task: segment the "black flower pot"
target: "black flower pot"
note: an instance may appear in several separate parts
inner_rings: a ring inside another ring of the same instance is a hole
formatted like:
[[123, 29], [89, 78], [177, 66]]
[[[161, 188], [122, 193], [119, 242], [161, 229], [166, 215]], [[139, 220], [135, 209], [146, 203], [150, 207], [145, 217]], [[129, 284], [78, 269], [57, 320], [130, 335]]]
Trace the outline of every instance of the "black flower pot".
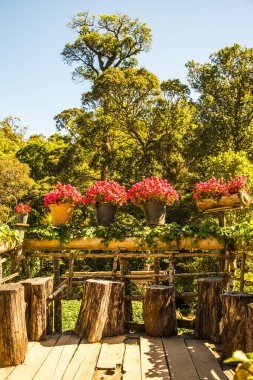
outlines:
[[146, 217], [146, 224], [151, 227], [160, 226], [161, 226], [165, 225], [166, 207], [166, 203], [164, 202], [148, 202], [143, 204], [145, 219]]
[[117, 210], [117, 206], [107, 203], [97, 203], [96, 206], [96, 212], [97, 224], [103, 226], [108, 226], [116, 221], [115, 220]]

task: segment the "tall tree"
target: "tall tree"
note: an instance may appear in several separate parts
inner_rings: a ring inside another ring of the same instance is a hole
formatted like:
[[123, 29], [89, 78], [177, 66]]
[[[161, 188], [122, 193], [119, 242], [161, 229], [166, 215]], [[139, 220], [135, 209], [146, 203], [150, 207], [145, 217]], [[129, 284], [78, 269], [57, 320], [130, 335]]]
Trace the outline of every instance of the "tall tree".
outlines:
[[116, 14], [110, 15], [105, 14], [97, 16], [94, 15], [90, 16], [88, 11], [78, 13], [69, 25], [72, 28], [77, 31], [78, 35], [77, 39], [72, 43], [67, 43], [62, 53], [65, 61], [69, 64], [80, 64], [74, 71], [73, 77], [84, 80], [88, 79], [93, 81], [98, 75], [104, 72], [111, 67], [123, 68], [136, 66], [138, 62], [136, 56], [141, 53], [150, 49], [152, 37], [150, 28], [144, 23], [140, 23], [138, 19], [131, 20], [127, 15]]
[[227, 47], [210, 56], [210, 62], [202, 64], [191, 61], [187, 63], [189, 81], [192, 87], [199, 95], [197, 102], [199, 126], [195, 130], [190, 141], [191, 151], [191, 155], [199, 158], [210, 155], [216, 155], [221, 152], [224, 152], [230, 149], [236, 152], [243, 150], [253, 154], [253, 48], [244, 48], [237, 44], [231, 47]]

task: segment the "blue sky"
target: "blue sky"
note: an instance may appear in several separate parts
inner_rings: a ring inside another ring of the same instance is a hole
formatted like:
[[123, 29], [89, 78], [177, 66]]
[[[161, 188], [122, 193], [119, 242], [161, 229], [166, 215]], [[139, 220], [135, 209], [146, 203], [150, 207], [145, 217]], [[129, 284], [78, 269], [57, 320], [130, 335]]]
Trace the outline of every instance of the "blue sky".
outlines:
[[91, 14], [112, 13], [119, 12], [128, 14], [132, 18], [139, 18], [141, 22], [145, 22], [151, 27], [153, 35], [152, 51], [139, 57], [140, 64], [157, 75], [161, 80], [179, 78], [182, 82], [187, 82], [185, 64], [189, 60], [194, 60], [200, 62], [207, 62], [210, 54], [226, 46], [230, 46], [237, 43], [247, 47], [253, 47], [253, 0], [106, 0], [0, 0], [0, 120], [9, 115], [20, 117], [22, 124], [28, 127], [27, 137], [34, 133], [41, 133], [47, 136], [55, 132], [55, 124], [53, 118], [56, 114], [67, 108], [79, 107], [81, 94], [88, 88], [88, 83], [75, 84], [71, 77], [72, 71], [71, 66], [64, 64], [60, 54], [66, 42], [72, 42], [76, 35], [66, 25], [78, 11], [84, 11], [89, 9]]

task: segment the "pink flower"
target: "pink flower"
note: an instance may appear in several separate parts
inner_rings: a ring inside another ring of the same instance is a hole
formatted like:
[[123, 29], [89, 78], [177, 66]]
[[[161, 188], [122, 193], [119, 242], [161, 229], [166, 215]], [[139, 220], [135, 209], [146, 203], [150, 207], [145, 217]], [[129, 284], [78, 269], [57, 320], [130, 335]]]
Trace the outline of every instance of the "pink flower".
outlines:
[[53, 191], [48, 194], [44, 197], [44, 206], [48, 206], [50, 204], [62, 204], [66, 203], [73, 204], [77, 205], [79, 203], [84, 202], [84, 198], [78, 190], [73, 186], [69, 184], [65, 185], [59, 182], [58, 182], [53, 186], [55, 187]]
[[17, 213], [22, 214], [26, 214], [30, 212], [31, 210], [31, 206], [23, 204], [21, 201], [16, 207], [15, 205], [14, 211]]
[[90, 188], [86, 193], [86, 197], [84, 201], [85, 204], [92, 203], [94, 204], [98, 202], [108, 203], [121, 206], [125, 203], [126, 203], [127, 199], [125, 187], [121, 185], [115, 181], [96, 181]]
[[144, 179], [144, 180], [133, 185], [131, 189], [128, 191], [127, 196], [130, 201], [136, 205], [141, 206], [143, 203], [155, 201], [161, 202], [165, 202], [168, 204], [172, 204], [179, 199], [178, 193], [176, 191], [168, 182], [167, 180], [160, 179], [154, 176], [154, 177]]
[[232, 177], [227, 184], [223, 183], [222, 179], [211, 178], [211, 179], [205, 182], [200, 182], [196, 184], [194, 188], [193, 193], [194, 198], [198, 201], [208, 198], [212, 198], [217, 199], [225, 195], [235, 194], [242, 190], [247, 191], [246, 186], [247, 176], [236, 176], [233, 180]]

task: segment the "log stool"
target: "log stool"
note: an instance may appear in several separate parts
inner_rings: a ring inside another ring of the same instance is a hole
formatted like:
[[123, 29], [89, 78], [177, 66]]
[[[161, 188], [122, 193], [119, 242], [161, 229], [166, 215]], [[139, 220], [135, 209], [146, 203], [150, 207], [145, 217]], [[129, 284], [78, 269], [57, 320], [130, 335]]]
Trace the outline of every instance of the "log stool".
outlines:
[[253, 303], [251, 303], [247, 305], [247, 309], [246, 324], [246, 352], [253, 352]]
[[100, 280], [90, 279], [85, 282], [84, 287], [83, 297], [77, 322], [75, 329], [75, 333], [81, 337], [85, 337], [89, 343], [101, 341], [102, 338], [124, 334], [124, 283], [115, 281]]
[[25, 310], [24, 289], [21, 284], [10, 284], [0, 285], [0, 359], [0, 367], [11, 366], [15, 366], [24, 362], [28, 344], [25, 317]]
[[247, 333], [246, 329], [247, 311], [248, 304], [253, 302], [253, 293], [233, 292], [227, 292], [221, 295], [222, 303], [222, 319], [221, 323], [222, 331], [222, 358], [229, 358], [235, 350], [239, 350], [246, 351], [246, 339]]
[[143, 302], [143, 316], [145, 327], [146, 333], [151, 336], [164, 337], [172, 336], [177, 334], [177, 330], [175, 309], [175, 305], [173, 299], [173, 286], [151, 285], [146, 287], [146, 293]]
[[207, 277], [203, 278], [198, 278], [198, 299], [196, 317], [195, 325], [195, 329], [194, 333], [196, 337], [209, 339], [212, 341], [217, 342], [221, 341], [221, 337], [219, 329], [219, 324], [222, 317], [222, 305], [220, 295], [223, 294], [226, 289], [226, 279], [219, 277]]
[[46, 335], [52, 333], [52, 317], [53, 313], [52, 306], [52, 302], [49, 303], [47, 300], [49, 296], [53, 290], [53, 281], [52, 277], [37, 277], [39, 278], [28, 279], [21, 282], [24, 287], [25, 291], [25, 302], [27, 303], [26, 314], [26, 324], [27, 328], [28, 338], [33, 341], [41, 341], [46, 339]]

